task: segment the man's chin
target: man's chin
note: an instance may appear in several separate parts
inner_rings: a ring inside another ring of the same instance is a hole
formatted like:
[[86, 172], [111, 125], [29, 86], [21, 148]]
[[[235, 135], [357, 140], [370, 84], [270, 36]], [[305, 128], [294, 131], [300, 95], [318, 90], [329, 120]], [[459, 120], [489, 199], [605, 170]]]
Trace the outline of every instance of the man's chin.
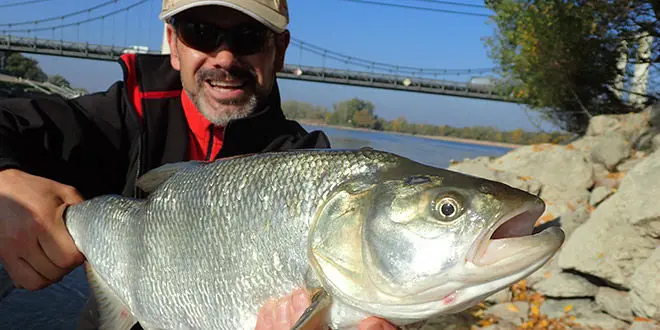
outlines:
[[201, 106], [200, 111], [204, 117], [216, 125], [225, 126], [229, 121], [244, 118], [253, 113], [255, 109], [256, 103], [249, 100], [243, 100], [241, 101], [238, 100], [230, 102], [214, 102], [212, 106]]

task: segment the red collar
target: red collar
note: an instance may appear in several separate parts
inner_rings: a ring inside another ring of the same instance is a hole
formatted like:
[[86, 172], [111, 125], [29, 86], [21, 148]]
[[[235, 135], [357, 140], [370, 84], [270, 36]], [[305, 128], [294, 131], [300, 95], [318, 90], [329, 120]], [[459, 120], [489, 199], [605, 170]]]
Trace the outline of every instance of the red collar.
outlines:
[[[214, 160], [222, 147], [224, 131], [224, 127], [215, 126], [200, 113], [185, 91], [181, 92], [181, 100], [184, 112], [188, 123], [190, 140], [189, 151], [188, 155], [191, 160]], [[208, 156], [209, 143], [211, 142], [211, 129], [213, 130], [212, 137], [212, 149], [210, 159]]]

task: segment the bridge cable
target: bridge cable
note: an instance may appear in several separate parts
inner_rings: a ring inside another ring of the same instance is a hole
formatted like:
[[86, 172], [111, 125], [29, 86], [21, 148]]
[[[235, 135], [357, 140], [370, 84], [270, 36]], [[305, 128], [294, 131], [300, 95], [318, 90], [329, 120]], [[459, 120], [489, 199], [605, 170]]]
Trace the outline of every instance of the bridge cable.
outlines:
[[111, 4], [115, 3], [120, 0], [110, 0], [95, 6], [84, 9], [66, 14], [46, 18], [37, 20], [24, 21], [11, 23], [4, 23], [0, 24], [0, 26], [7, 26], [12, 27], [30, 24], [34, 23], [38, 24], [51, 21], [77, 16], [81, 14], [88, 13], [88, 14], [92, 11], [96, 10]]
[[338, 61], [346, 62], [348, 58], [353, 64], [367, 68], [373, 67], [374, 69], [389, 70], [400, 72], [406, 72], [410, 73], [417, 72], [422, 74], [427, 73], [441, 73], [445, 74], [454, 73], [471, 73], [475, 71], [478, 72], [490, 72], [494, 69], [490, 68], [464, 69], [447, 69], [425, 68], [395, 65], [358, 58], [350, 56], [340, 53], [318, 46], [309, 43], [291, 36], [292, 43], [309, 51], [321, 56], [327, 56]]
[[390, 7], [411, 9], [434, 12], [439, 12], [452, 14], [472, 16], [483, 17], [489, 17], [492, 15], [478, 13], [464, 12], [459, 11], [449, 10], [434, 8], [414, 6], [397, 4], [380, 2], [375, 1], [359, 0], [340, 0], [343, 1], [374, 5], [386, 6]]
[[483, 5], [472, 4], [455, 2], [448, 1], [432, 0], [412, 0], [415, 1], [426, 2], [440, 4], [458, 6], [468, 7], [475, 8], [487, 9], [487, 7]]
[[106, 17], [112, 16], [131, 9], [151, 0], [141, 0], [136, 3], [122, 8], [106, 14], [97, 16], [90, 19], [75, 22], [56, 26], [45, 27], [41, 28], [29, 29], [21, 29], [5, 30], [1, 30], [2, 33], [11, 32], [25, 32], [42, 31], [59, 28], [63, 28], [87, 23], [98, 20], [103, 19]]
[[0, 4], [0, 8], [16, 7], [19, 6], [32, 4], [44, 2], [48, 1], [52, 1], [50, 0], [27, 0], [29, 1], [16, 2], [14, 3]]

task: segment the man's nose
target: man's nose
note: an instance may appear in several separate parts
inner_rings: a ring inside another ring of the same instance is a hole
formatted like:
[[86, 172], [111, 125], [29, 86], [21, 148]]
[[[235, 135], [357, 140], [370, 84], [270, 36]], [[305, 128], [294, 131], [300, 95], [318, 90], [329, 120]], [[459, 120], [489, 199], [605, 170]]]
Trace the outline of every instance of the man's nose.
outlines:
[[213, 53], [209, 54], [212, 59], [211, 59], [213, 67], [228, 69], [233, 66], [234, 66], [237, 59], [237, 57], [232, 50], [228, 47], [225, 42], [221, 47]]

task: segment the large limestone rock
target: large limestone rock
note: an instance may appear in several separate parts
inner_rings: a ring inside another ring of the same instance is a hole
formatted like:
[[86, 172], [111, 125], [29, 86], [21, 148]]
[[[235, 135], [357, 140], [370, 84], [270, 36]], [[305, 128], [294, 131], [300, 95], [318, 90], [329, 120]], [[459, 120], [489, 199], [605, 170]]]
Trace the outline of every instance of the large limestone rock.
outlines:
[[598, 291], [598, 287], [580, 276], [564, 272], [559, 272], [555, 274], [552, 274], [547, 278], [540, 282], [534, 285], [534, 289], [538, 291], [547, 297], [560, 298], [571, 298], [594, 297]]
[[467, 159], [462, 162], [454, 163], [449, 166], [450, 170], [504, 183], [511, 186], [528, 192], [537, 195], [541, 189], [541, 184], [536, 180], [500, 170], [495, 169], [491, 167], [492, 158], [483, 156], [472, 159]]
[[604, 286], [599, 288], [598, 292], [595, 298], [597, 305], [608, 314], [620, 320], [631, 321], [633, 320], [632, 305], [629, 293], [625, 291], [620, 291]]
[[520, 176], [527, 177], [538, 181], [545, 185], [558, 187], [565, 190], [578, 190], [590, 188], [593, 184], [593, 167], [587, 160], [582, 152], [574, 148], [559, 145], [547, 144], [536, 145], [521, 147], [501, 157], [492, 163], [492, 168], [516, 174]]
[[619, 164], [631, 155], [631, 147], [629, 143], [621, 134], [615, 133], [609, 133], [599, 138], [599, 140], [591, 151], [591, 159], [596, 162], [603, 164], [609, 171], [615, 170], [618, 164]]
[[630, 293], [632, 304], [632, 308], [635, 314], [644, 317], [660, 321], [660, 246], [658, 246], [647, 260], [642, 263], [635, 271], [632, 277], [631, 284], [632, 289]]
[[617, 193], [605, 200], [592, 214], [589, 220], [574, 231], [560, 251], [558, 261], [560, 267], [594, 275], [623, 288], [630, 288], [630, 278], [639, 265], [647, 259], [658, 244], [656, 237], [660, 237], [660, 205], [657, 201], [660, 194], [660, 153], [653, 153], [637, 165], [625, 176]]
[[651, 126], [649, 122], [650, 118], [650, 114], [647, 110], [642, 112], [619, 115], [600, 115], [592, 118], [586, 133], [587, 136], [600, 136], [612, 132], [621, 134], [629, 141], [634, 141], [649, 130]]

